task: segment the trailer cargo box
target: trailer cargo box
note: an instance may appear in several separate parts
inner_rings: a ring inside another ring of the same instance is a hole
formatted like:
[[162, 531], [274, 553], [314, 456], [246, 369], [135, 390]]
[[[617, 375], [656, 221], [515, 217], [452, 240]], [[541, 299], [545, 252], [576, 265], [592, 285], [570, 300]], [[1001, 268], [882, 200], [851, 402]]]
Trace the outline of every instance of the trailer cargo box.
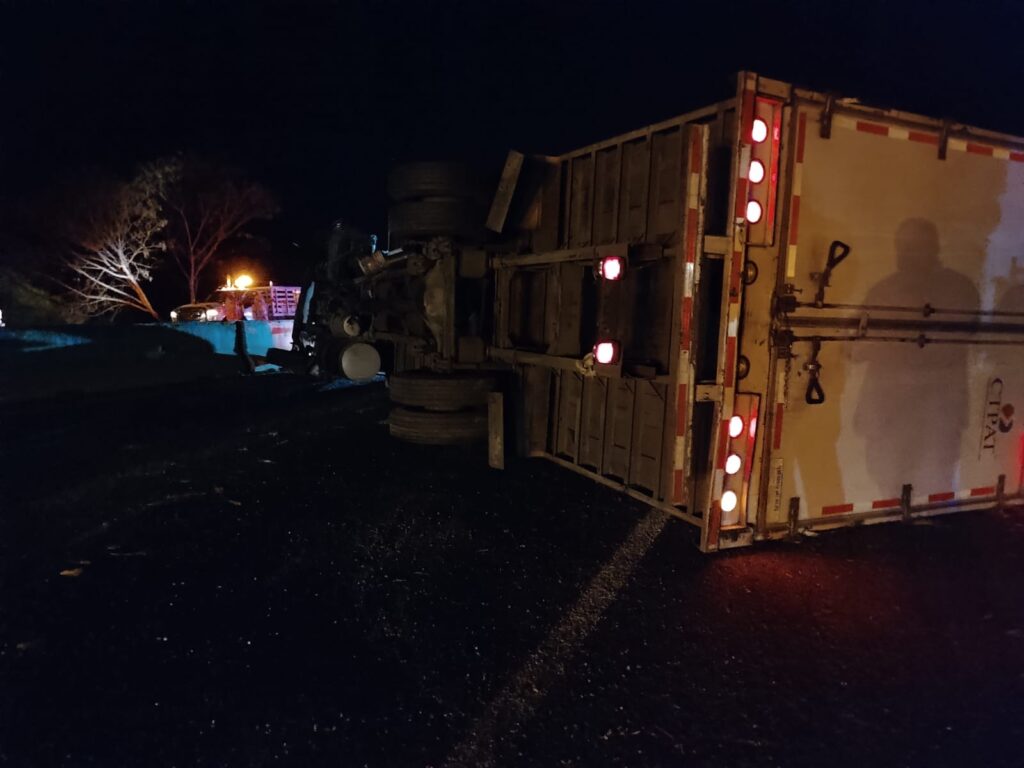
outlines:
[[[499, 318], [542, 317], [534, 346], [546, 354], [524, 355], [505, 325], [498, 324], [495, 357], [519, 363], [527, 453], [541, 455], [662, 507], [701, 527], [701, 547], [714, 549], [792, 533], [802, 528], [837, 526], [1020, 502], [1024, 433], [1013, 409], [1024, 397], [1024, 147], [1019, 139], [896, 111], [874, 109], [744, 72], [735, 99], [553, 159], [528, 255], [497, 260]], [[508, 290], [517, 267], [544, 265], [546, 306], [541, 313]], [[599, 281], [589, 326], [578, 286], [609, 253], [625, 257], [622, 279]], [[620, 354], [613, 365], [581, 369], [570, 362], [603, 340], [613, 341]], [[580, 338], [579, 325], [594, 328], [590, 337]]]

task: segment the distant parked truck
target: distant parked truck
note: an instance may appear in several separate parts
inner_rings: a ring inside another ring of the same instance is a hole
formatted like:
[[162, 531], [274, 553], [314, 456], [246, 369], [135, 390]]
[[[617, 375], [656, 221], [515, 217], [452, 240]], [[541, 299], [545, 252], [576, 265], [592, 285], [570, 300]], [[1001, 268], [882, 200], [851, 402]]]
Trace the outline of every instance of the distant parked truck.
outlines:
[[392, 435], [415, 442], [438, 443], [490, 438], [490, 463], [501, 467], [506, 443], [521, 455], [543, 457], [692, 523], [705, 552], [821, 528], [1023, 503], [1024, 431], [1015, 410], [1024, 400], [1024, 139], [818, 93], [744, 72], [733, 97], [699, 110], [552, 158], [511, 153], [486, 216], [471, 176], [457, 167], [429, 162], [400, 167], [392, 176], [389, 250], [379, 250], [339, 228], [323, 271], [305, 293], [295, 331], [296, 355], [326, 371], [341, 372], [340, 358], [353, 343], [381, 349], [390, 377]]
[[204, 302], [184, 305], [175, 308], [170, 314], [172, 322], [186, 322], [190, 321], [209, 322], [247, 320], [277, 320], [294, 318], [301, 289], [297, 286], [277, 286], [271, 283], [265, 286], [248, 286], [241, 288], [231, 285], [219, 288]]

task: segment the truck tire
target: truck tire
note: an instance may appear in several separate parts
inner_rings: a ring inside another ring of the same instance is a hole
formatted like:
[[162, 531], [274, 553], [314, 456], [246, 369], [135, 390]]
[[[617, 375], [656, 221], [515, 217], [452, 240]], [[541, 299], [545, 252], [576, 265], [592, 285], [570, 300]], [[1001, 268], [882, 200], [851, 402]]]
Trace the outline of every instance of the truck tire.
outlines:
[[389, 379], [389, 393], [392, 401], [400, 405], [422, 408], [434, 411], [454, 411], [486, 405], [489, 393], [495, 388], [495, 380], [491, 377], [472, 374], [437, 374], [425, 371], [411, 371], [392, 375]]
[[480, 235], [483, 223], [479, 218], [472, 203], [459, 199], [439, 198], [435, 199], [396, 203], [389, 210], [389, 225], [390, 245], [394, 248], [409, 240], [421, 240], [436, 236], [447, 236], [463, 239], [474, 239]]
[[394, 202], [403, 202], [428, 197], [465, 198], [474, 196], [474, 185], [465, 167], [454, 163], [432, 162], [416, 162], [395, 167], [389, 175], [387, 183], [387, 193]]
[[486, 411], [463, 411], [450, 413], [414, 410], [403, 407], [394, 407], [388, 420], [390, 436], [407, 442], [426, 445], [446, 445], [465, 444], [483, 441], [488, 437], [488, 417]]

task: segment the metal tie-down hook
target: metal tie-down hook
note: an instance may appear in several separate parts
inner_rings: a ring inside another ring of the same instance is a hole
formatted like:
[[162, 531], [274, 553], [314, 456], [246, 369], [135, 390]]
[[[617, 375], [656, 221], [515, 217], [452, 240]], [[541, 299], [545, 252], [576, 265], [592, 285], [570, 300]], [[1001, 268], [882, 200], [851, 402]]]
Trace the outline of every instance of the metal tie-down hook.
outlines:
[[820, 374], [823, 366], [817, 361], [821, 346], [821, 340], [815, 337], [812, 341], [812, 350], [810, 358], [803, 366], [803, 369], [807, 371], [809, 376], [809, 380], [805, 394], [805, 402], [810, 405], [822, 404], [825, 400], [825, 394], [820, 382]]

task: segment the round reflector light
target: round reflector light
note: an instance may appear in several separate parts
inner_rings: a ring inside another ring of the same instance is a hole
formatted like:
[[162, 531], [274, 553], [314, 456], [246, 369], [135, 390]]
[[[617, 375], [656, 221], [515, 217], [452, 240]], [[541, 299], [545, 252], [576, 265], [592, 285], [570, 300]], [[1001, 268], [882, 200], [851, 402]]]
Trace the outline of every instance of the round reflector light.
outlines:
[[624, 266], [623, 261], [620, 257], [614, 256], [610, 256], [601, 260], [599, 269], [601, 276], [605, 279], [614, 281], [620, 279], [624, 271]]
[[731, 491], [725, 491], [722, 496], [720, 502], [721, 508], [723, 512], [732, 512], [736, 507], [738, 502], [738, 498], [735, 492], [730, 490]]
[[760, 183], [765, 177], [765, 168], [763, 163], [758, 160], [752, 160], [748, 172], [748, 178], [751, 183]]
[[731, 438], [736, 438], [742, 433], [744, 426], [743, 419], [739, 416], [735, 415], [730, 418], [728, 426], [728, 433]]
[[766, 122], [759, 118], [755, 118], [752, 125], [751, 132], [751, 139], [756, 143], [762, 143], [768, 137], [768, 127]]
[[730, 454], [727, 458], [725, 464], [725, 473], [732, 476], [738, 472], [742, 464], [742, 460], [740, 456], [736, 454]]
[[746, 212], [746, 217], [749, 223], [757, 223], [762, 217], [763, 210], [761, 204], [755, 200], [752, 200], [747, 203]]
[[603, 341], [595, 345], [594, 354], [596, 361], [601, 364], [610, 364], [614, 362], [617, 356], [617, 346], [615, 342], [607, 341]]

